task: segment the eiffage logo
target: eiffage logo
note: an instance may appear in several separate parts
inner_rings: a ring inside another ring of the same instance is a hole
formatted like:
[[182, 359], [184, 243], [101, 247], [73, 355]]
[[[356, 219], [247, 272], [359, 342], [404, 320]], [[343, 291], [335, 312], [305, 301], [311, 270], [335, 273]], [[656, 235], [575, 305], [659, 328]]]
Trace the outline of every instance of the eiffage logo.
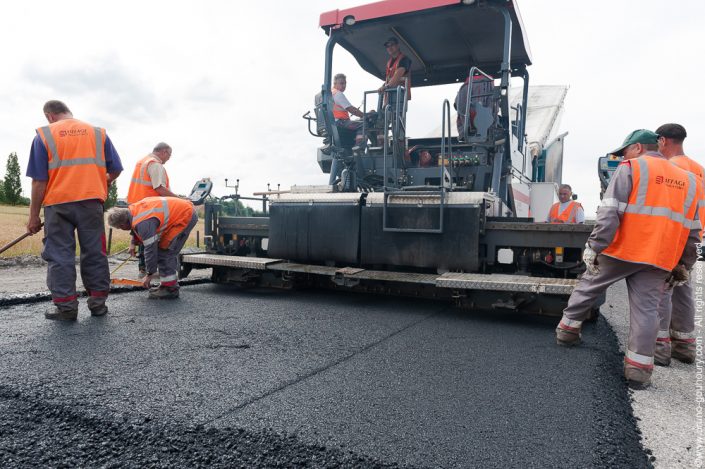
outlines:
[[85, 129], [74, 129], [70, 130], [63, 130], [59, 131], [59, 133], [60, 137], [64, 137], [68, 136], [72, 137], [76, 136], [87, 135], [87, 130]]

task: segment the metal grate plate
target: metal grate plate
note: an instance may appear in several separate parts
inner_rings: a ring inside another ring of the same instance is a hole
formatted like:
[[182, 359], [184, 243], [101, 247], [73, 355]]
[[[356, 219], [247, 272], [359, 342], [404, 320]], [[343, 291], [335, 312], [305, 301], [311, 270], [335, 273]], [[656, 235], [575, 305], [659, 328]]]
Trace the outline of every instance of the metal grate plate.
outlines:
[[280, 263], [282, 259], [275, 259], [251, 257], [208, 254], [188, 254], [183, 256], [182, 261], [184, 263], [241, 268], [245, 268], [255, 270], [265, 270], [272, 264]]
[[436, 279], [436, 285], [440, 288], [487, 290], [500, 291], [541, 293], [561, 295], [570, 295], [577, 284], [577, 279], [560, 279], [522, 276], [516, 275], [494, 274], [450, 273], [446, 273]]

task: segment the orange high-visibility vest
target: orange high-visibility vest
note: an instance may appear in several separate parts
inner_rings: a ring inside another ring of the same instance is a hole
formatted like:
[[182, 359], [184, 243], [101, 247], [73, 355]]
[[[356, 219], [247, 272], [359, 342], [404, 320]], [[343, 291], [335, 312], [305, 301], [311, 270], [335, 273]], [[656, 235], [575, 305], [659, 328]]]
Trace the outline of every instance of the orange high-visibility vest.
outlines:
[[700, 197], [698, 197], [699, 216], [702, 228], [701, 233], [701, 239], [705, 228], [705, 169], [695, 161], [685, 155], [679, 155], [668, 160], [682, 169], [683, 169], [694, 174], [698, 181], [698, 187], [700, 190]]
[[174, 197], [148, 197], [128, 206], [132, 217], [132, 227], [134, 231], [137, 224], [150, 218], [156, 218], [159, 222], [159, 224], [156, 235], [148, 239], [141, 239], [137, 234], [136, 236], [145, 247], [158, 241], [158, 247], [161, 249], [167, 249], [170, 243], [190, 222], [193, 216], [194, 210], [194, 206], [190, 201]]
[[[139, 160], [134, 169], [127, 197], [128, 204], [135, 203], [147, 197], [158, 197], [159, 193], [153, 188], [152, 181], [148, 171], [149, 165], [155, 163], [161, 164], [161, 160], [152, 154], [150, 154]], [[169, 189], [169, 178], [166, 174], [166, 188]]]
[[700, 224], [695, 222], [697, 205], [697, 183], [694, 175], [679, 168], [662, 158], [646, 155], [620, 163], [631, 165], [633, 186], [627, 203], [624, 207], [621, 221], [612, 243], [602, 253], [624, 261], [651, 265], [669, 271], [675, 267], [680, 259], [691, 229], [700, 228]]
[[75, 119], [71, 118], [61, 120], [36, 130], [47, 150], [48, 158], [48, 180], [43, 205], [47, 206], [84, 200], [97, 199], [104, 203], [107, 197], [107, 179], [104, 149], [106, 136], [105, 130]]
[[582, 209], [582, 205], [572, 200], [563, 212], [559, 213], [560, 203], [555, 203], [551, 208], [549, 214], [549, 223], [557, 224], [564, 223], [577, 223], [577, 215], [578, 209]]
[[[335, 119], [347, 120], [350, 119], [349, 112], [343, 106], [339, 105], [334, 101], [333, 110], [333, 114]], [[334, 97], [340, 91], [334, 88], [332, 91]]]
[[[390, 79], [393, 77], [397, 70], [399, 63], [404, 56], [401, 52], [396, 59], [392, 58], [389, 59], [386, 66], [385, 83], [389, 83]], [[403, 76], [407, 79], [405, 84], [406, 88], [407, 100], [411, 100], [411, 95], [410, 91], [411, 85], [410, 70], [405, 70], [405, 74]]]

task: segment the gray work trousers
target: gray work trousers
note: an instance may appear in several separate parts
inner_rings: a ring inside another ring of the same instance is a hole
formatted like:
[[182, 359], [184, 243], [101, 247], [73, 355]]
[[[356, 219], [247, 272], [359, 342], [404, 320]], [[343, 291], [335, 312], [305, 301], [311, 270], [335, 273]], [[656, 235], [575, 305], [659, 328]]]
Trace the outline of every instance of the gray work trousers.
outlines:
[[164, 287], [178, 288], [178, 256], [189, 236], [192, 230], [198, 222], [198, 216], [194, 208], [193, 216], [191, 220], [184, 230], [175, 237], [171, 241], [166, 249], [158, 248], [158, 266], [160, 281], [160, 285]]
[[110, 275], [106, 251], [104, 223], [102, 201], [90, 200], [53, 205], [44, 208], [44, 232], [42, 258], [48, 262], [47, 285], [51, 293], [54, 304], [61, 310], [74, 310], [78, 308], [78, 303], [75, 283], [76, 279], [75, 261], [77, 232], [80, 249], [80, 270], [83, 284], [89, 294], [88, 305], [91, 310], [102, 307], [105, 303], [110, 287]]
[[671, 336], [678, 339], [695, 338], [694, 332], [695, 328], [695, 306], [691, 281], [686, 284], [675, 287], [666, 291], [659, 307], [660, 333], [659, 337], [663, 336], [665, 338]]
[[659, 327], [658, 309], [666, 288], [666, 282], [669, 272], [649, 265], [626, 262], [600, 254], [597, 259], [600, 271], [595, 275], [584, 273], [569, 300], [562, 316], [572, 321], [582, 321], [586, 319], [593, 304], [611, 285], [622, 279], [626, 279], [630, 311], [630, 323], [627, 358], [637, 353], [638, 357], [630, 357], [647, 366], [649, 359], [653, 363], [654, 348]]

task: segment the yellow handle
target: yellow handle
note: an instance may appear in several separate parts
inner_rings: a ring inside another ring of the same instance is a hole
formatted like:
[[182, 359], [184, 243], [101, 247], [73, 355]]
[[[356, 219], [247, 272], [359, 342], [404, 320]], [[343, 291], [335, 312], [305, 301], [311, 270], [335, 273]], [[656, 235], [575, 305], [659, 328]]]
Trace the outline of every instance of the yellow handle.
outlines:
[[124, 260], [121, 264], [112, 271], [110, 275], [112, 277], [114, 273], [118, 271], [121, 268], [131, 259], [132, 259], [132, 256], [129, 256], [128, 258]]

